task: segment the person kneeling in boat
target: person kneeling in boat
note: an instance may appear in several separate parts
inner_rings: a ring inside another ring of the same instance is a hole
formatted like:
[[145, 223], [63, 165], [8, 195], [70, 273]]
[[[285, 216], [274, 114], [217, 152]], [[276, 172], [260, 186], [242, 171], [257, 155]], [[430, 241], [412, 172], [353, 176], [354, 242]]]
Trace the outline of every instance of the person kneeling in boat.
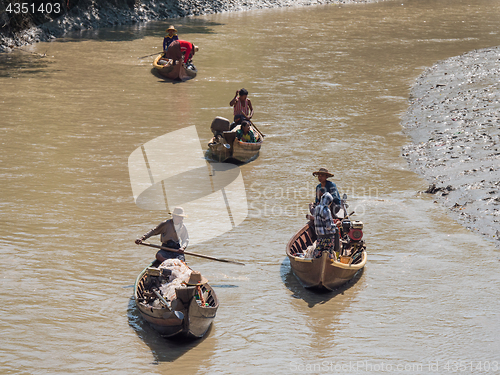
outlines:
[[184, 213], [183, 207], [175, 207], [172, 213], [172, 219], [164, 221], [141, 237], [135, 241], [136, 244], [140, 244], [151, 236], [160, 235], [160, 239], [163, 247], [165, 247], [179, 250], [179, 253], [162, 249], [157, 252], [156, 259], [161, 262], [167, 259], [174, 259], [176, 258], [185, 261], [185, 257], [183, 253], [189, 242], [189, 238], [187, 229], [183, 222], [184, 217], [188, 217]]
[[176, 63], [176, 61], [181, 61], [184, 53], [184, 59], [183, 61], [184, 65], [188, 63], [188, 60], [192, 59], [194, 55], [198, 50], [197, 46], [190, 42], [182, 40], [173, 40], [164, 55], [164, 59], [172, 59], [174, 62], [174, 66]]
[[255, 136], [253, 133], [250, 129], [250, 123], [247, 121], [243, 121], [240, 127], [241, 128], [236, 131], [236, 138], [242, 142], [251, 143], [255, 143], [256, 141]]
[[333, 196], [328, 192], [324, 192], [320, 198], [320, 202], [313, 210], [313, 217], [316, 235], [317, 235], [317, 240], [315, 253], [315, 257], [321, 257], [323, 251], [326, 251], [330, 253], [330, 258], [335, 258], [334, 245], [335, 235], [337, 230], [337, 226], [334, 223], [331, 211], [330, 210], [330, 205], [333, 200]]

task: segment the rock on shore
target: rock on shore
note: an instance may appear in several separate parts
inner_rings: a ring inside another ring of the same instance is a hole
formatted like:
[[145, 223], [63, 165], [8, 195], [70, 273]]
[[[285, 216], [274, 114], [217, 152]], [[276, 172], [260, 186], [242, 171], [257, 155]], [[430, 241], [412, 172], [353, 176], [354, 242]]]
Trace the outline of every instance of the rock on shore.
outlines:
[[224, 0], [147, 0], [138, 1], [117, 0], [78, 0], [78, 4], [59, 18], [41, 25], [34, 25], [28, 14], [22, 22], [25, 26], [21, 31], [9, 26], [9, 17], [4, 11], [0, 17], [0, 24], [4, 25], [0, 30], [0, 52], [8, 52], [16, 47], [41, 41], [45, 41], [62, 36], [65, 32], [129, 24], [148, 21], [208, 14], [256, 9], [328, 4], [365, 3], [371, 2], [375, 0], [248, 0], [244, 1]]
[[403, 119], [402, 125], [413, 140], [413, 144], [403, 147], [403, 153], [412, 169], [425, 177], [431, 185], [426, 193], [435, 194], [437, 200], [449, 208], [455, 218], [471, 230], [483, 234], [500, 246], [500, 47], [471, 51], [471, 52], [439, 62], [421, 75], [412, 89], [409, 108]]

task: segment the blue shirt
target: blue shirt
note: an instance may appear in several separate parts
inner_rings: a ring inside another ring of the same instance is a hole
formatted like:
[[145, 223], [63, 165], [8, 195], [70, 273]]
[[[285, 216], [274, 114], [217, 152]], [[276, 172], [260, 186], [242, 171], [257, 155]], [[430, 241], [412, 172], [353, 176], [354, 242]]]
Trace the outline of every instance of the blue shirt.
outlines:
[[178, 40], [178, 38], [177, 34], [175, 34], [171, 37], [168, 35], [167, 34], [164, 38], [163, 45], [163, 49], [164, 51], [168, 49], [169, 45], [175, 40]]
[[[333, 203], [337, 204], [335, 205], [340, 205], [341, 201], [340, 197], [336, 184], [331, 181], [327, 180], [325, 186], [326, 192], [328, 192], [332, 195], [333, 199]], [[319, 191], [321, 187], [321, 183], [317, 185], [316, 190], [316, 196], [315, 203], [319, 203]]]

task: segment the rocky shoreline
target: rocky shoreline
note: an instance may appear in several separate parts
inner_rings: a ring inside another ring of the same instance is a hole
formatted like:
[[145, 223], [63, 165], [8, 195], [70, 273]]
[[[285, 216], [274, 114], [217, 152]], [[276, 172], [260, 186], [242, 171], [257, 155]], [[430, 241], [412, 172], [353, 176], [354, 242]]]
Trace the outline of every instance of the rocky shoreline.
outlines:
[[404, 147], [402, 152], [413, 170], [420, 174], [431, 184], [426, 192], [435, 195], [437, 201], [445, 205], [456, 219], [473, 232], [481, 233], [500, 247], [500, 54], [500, 47], [472, 51], [440, 62], [424, 72], [418, 79], [411, 91], [410, 106], [403, 119], [402, 124], [406, 132], [412, 139], [413, 143]]
[[[139, 2], [131, 2], [124, 0], [117, 0], [112, 3], [108, 0], [79, 0], [77, 5], [60, 17], [37, 26], [31, 25], [18, 32], [14, 32], [7, 27], [0, 30], [0, 52], [9, 52], [18, 47], [60, 37], [69, 32], [145, 22], [166, 19], [236, 11], [242, 11], [255, 9], [306, 6], [328, 4], [369, 3], [377, 0], [248, 0], [244, 1], [226, 0], [143, 0]], [[6, 13], [2, 12], [1, 24], [8, 25], [9, 21]], [[25, 20], [27, 25], [30, 23]]]

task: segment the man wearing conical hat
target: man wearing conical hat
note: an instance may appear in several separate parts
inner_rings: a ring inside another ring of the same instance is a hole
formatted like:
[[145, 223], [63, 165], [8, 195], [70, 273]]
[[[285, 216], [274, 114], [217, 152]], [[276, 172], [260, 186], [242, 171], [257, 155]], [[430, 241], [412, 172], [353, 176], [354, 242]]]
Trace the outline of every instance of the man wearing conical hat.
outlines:
[[316, 188], [316, 196], [314, 204], [315, 205], [319, 204], [321, 196], [320, 189], [323, 188], [325, 192], [327, 192], [331, 194], [333, 198], [333, 204], [339, 206], [341, 202], [340, 201], [340, 196], [336, 184], [327, 179], [335, 174], [329, 173], [328, 169], [320, 167], [318, 171], [313, 172], [313, 176], [318, 178], [319, 183]]
[[183, 253], [189, 242], [189, 238], [187, 229], [183, 222], [184, 217], [188, 217], [186, 216], [182, 207], [175, 207], [172, 213], [172, 219], [169, 219], [161, 223], [157, 226], [135, 241], [138, 245], [152, 236], [159, 235], [163, 247], [180, 250], [182, 253], [178, 253], [161, 249], [157, 252], [156, 257], [161, 263], [166, 259], [172, 259], [176, 258], [185, 261], [185, 257]]
[[163, 43], [163, 50], [166, 52], [169, 46], [174, 40], [178, 40], [178, 38], [177, 31], [173, 25], [171, 25], [166, 31], [167, 34], [165, 35]]

